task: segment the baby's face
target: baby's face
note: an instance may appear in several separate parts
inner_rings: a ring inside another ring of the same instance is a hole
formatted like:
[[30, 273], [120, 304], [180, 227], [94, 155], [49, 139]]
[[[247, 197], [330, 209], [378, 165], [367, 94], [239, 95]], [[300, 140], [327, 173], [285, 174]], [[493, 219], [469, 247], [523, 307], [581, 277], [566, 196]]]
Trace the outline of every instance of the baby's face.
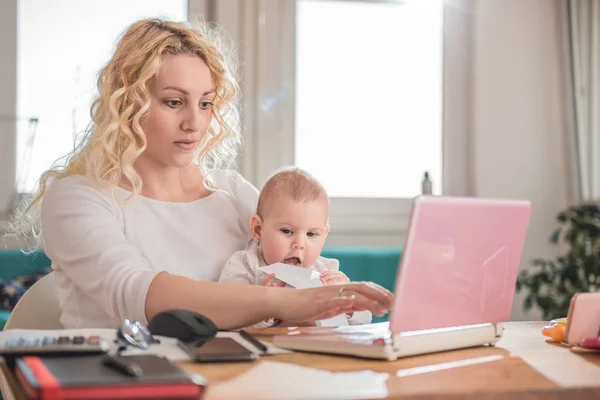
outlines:
[[328, 207], [326, 201], [322, 200], [303, 202], [298, 202], [291, 199], [281, 198], [272, 203], [276, 205], [264, 215], [260, 238], [260, 244], [263, 256], [267, 264], [281, 262], [307, 268], [313, 266], [320, 255], [328, 233]]

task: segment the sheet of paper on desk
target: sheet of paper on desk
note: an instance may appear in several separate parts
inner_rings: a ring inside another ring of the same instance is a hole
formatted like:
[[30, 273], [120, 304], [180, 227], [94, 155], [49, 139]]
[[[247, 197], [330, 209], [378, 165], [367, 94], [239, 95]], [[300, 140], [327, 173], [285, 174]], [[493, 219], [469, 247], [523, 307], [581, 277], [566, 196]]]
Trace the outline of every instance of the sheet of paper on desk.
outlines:
[[210, 391], [215, 398], [238, 398], [242, 396], [248, 398], [258, 398], [267, 400], [308, 399], [353, 399], [386, 397], [388, 393], [386, 385], [388, 374], [367, 370], [352, 372], [333, 372], [273, 361], [260, 361], [257, 365], [245, 373], [233, 379], [211, 386]]

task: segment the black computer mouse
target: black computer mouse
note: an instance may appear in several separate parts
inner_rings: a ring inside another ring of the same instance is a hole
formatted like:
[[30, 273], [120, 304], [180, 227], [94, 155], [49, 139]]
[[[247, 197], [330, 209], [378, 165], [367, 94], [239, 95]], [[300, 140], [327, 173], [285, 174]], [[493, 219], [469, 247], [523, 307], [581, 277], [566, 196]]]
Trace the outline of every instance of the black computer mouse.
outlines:
[[148, 325], [149, 331], [154, 335], [159, 335], [176, 338], [185, 343], [193, 343], [196, 345], [200, 345], [216, 336], [218, 330], [215, 324], [208, 318], [192, 311], [180, 309], [171, 309], [159, 313], [152, 318]]

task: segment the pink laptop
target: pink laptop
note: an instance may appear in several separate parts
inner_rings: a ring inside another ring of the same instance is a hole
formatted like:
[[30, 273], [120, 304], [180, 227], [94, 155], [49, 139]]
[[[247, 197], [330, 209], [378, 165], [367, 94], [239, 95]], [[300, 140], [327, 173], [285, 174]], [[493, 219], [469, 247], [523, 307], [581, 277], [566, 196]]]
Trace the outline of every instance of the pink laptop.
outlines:
[[516, 279], [521, 261], [521, 256], [529, 222], [531, 205], [529, 201], [435, 196], [419, 196], [414, 199], [406, 240], [398, 270], [393, 307], [390, 312], [390, 322], [337, 328], [334, 333], [281, 336], [275, 336], [272, 341], [280, 347], [297, 350], [343, 354], [372, 358], [395, 359], [406, 356], [487, 344], [492, 345], [502, 336], [502, 322], [509, 320], [512, 305]]

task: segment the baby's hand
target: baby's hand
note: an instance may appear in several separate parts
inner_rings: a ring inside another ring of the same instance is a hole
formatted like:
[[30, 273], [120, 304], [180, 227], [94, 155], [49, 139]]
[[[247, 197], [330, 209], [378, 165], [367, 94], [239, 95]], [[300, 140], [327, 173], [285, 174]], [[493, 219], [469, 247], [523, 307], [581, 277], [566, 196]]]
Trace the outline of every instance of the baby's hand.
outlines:
[[323, 284], [325, 285], [346, 284], [350, 282], [349, 278], [345, 274], [340, 271], [331, 270], [327, 270], [320, 275], [320, 278]]
[[277, 279], [276, 278], [274, 273], [268, 275], [267, 276], [264, 280], [263, 285], [267, 286], [276, 287], [283, 287], [287, 284], [286, 283]]

